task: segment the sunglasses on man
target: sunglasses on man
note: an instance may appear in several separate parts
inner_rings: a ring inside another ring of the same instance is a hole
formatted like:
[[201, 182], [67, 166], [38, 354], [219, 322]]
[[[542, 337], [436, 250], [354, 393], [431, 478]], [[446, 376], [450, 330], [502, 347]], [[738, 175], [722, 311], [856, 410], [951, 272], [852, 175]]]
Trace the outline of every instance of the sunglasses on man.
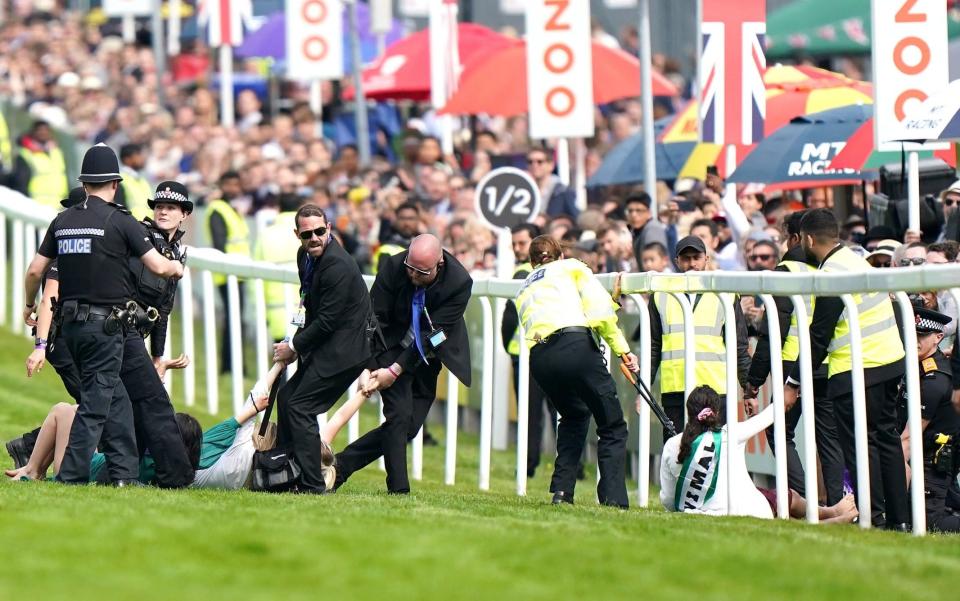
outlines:
[[425, 270], [420, 268], [415, 267], [411, 265], [404, 259], [403, 265], [409, 270], [421, 275], [426, 276], [430, 275], [439, 267], [439, 263], [433, 268]]
[[300, 239], [304, 241], [310, 240], [315, 234], [319, 238], [325, 236], [328, 230], [327, 227], [319, 227], [312, 230], [304, 230], [298, 234]]
[[922, 265], [926, 262], [925, 258], [904, 258], [899, 261], [899, 266], [906, 267], [912, 265]]
[[760, 261], [765, 262], [771, 260], [774, 256], [771, 254], [758, 254], [756, 255], [752, 255], [748, 258], [752, 261]]

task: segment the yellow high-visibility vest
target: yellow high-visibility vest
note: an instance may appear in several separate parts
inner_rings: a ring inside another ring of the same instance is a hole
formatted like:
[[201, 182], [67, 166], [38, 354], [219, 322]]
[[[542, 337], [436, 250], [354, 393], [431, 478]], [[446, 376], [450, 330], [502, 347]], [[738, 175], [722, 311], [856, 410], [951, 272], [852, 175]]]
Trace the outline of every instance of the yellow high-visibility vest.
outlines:
[[13, 165], [13, 157], [12, 144], [8, 124], [2, 111], [0, 111], [0, 161], [6, 170], [11, 170]]
[[[905, 355], [904, 348], [899, 334], [891, 300], [886, 292], [851, 294], [859, 312], [859, 327], [864, 369], [888, 365], [901, 360]], [[828, 377], [852, 371], [852, 363], [850, 329], [846, 307], [835, 329], [833, 337], [827, 349], [829, 360]], [[819, 269], [825, 273], [857, 273], [874, 269], [868, 262], [844, 246], [832, 254]]]
[[[708, 385], [721, 395], [725, 394], [727, 389], [726, 374], [726, 349], [723, 333], [725, 315], [719, 295], [701, 292], [693, 311], [695, 350], [695, 386]], [[684, 392], [684, 319], [682, 306], [673, 296], [663, 292], [657, 292], [653, 299], [660, 315], [662, 330], [660, 373], [662, 393]]]
[[[799, 330], [796, 312], [792, 311], [789, 329], [786, 337], [783, 343], [781, 356], [783, 361], [789, 361], [794, 362], [798, 360], [800, 347], [798, 332]], [[793, 273], [803, 273], [816, 271], [817, 269], [804, 262], [790, 260], [786, 260], [778, 264]], [[807, 312], [807, 325], [811, 324], [816, 302], [815, 297], [811, 295], [803, 295], [804, 305]]]
[[124, 196], [126, 207], [139, 222], [145, 217], [152, 215], [147, 202], [152, 197], [154, 190], [147, 179], [131, 169], [122, 169], [122, 173], [123, 179], [121, 184], [124, 188]]
[[[519, 356], [520, 348], [520, 327], [515, 328], [515, 329], [512, 337], [508, 344], [507, 353], [513, 356]], [[514, 279], [519, 279], [520, 274], [529, 274], [533, 269], [531, 264], [529, 261], [516, 266], [513, 276]]]
[[21, 148], [20, 155], [26, 162], [31, 170], [31, 178], [28, 185], [28, 195], [35, 201], [58, 211], [62, 210], [60, 200], [66, 198], [69, 192], [66, 173], [66, 165], [63, 154], [58, 147], [54, 147], [48, 152], [33, 152], [25, 148]]
[[516, 299], [520, 320], [525, 330], [526, 345], [531, 348], [554, 332], [562, 328], [580, 326], [592, 328], [607, 341], [613, 353], [618, 356], [630, 351], [629, 346], [618, 326], [616, 313], [617, 305], [586, 265], [575, 259], [564, 259], [545, 264], [534, 270], [525, 280]]
[[[215, 200], [209, 204], [205, 215], [206, 229], [210, 233], [210, 221], [213, 215], [218, 212], [224, 220], [227, 228], [227, 239], [224, 251], [227, 254], [234, 254], [251, 257], [249, 228], [244, 218], [227, 202], [223, 200]], [[228, 278], [223, 274], [213, 274], [214, 285], [224, 285]]]
[[[285, 212], [278, 214], [274, 222], [263, 230], [259, 236], [255, 249], [254, 256], [257, 260], [265, 261], [281, 265], [296, 265], [297, 253], [301, 245], [294, 233], [296, 212]], [[274, 341], [284, 338], [292, 316], [286, 306], [287, 288], [294, 303], [292, 309], [295, 310], [299, 297], [296, 286], [292, 284], [264, 281], [264, 293], [269, 334]]]
[[371, 263], [371, 271], [372, 275], [377, 275], [379, 263], [382, 256], [393, 256], [406, 250], [406, 247], [399, 245], [390, 243], [386, 243], [379, 246], [373, 255]]

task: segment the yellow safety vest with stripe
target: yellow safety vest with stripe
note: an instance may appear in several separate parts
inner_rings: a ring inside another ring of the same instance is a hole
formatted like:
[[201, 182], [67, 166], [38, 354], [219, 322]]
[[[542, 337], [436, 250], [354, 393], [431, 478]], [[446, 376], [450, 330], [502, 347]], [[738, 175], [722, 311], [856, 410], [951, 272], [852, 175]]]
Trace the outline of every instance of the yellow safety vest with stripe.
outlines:
[[393, 256], [406, 250], [406, 247], [396, 244], [386, 243], [379, 246], [372, 257], [371, 271], [372, 275], [377, 275], [380, 260], [382, 256]]
[[[899, 333], [891, 300], [886, 292], [851, 294], [859, 314], [859, 326], [864, 369], [878, 367], [894, 363], [904, 358], [905, 352]], [[829, 360], [828, 377], [852, 371], [851, 339], [847, 308], [845, 308], [835, 329], [833, 337], [827, 349]], [[829, 256], [820, 269], [825, 273], [858, 273], [874, 269], [871, 265], [848, 248], [844, 246]]]
[[58, 211], [62, 210], [60, 200], [66, 198], [69, 191], [66, 174], [66, 166], [63, 154], [59, 148], [55, 147], [48, 152], [33, 152], [25, 148], [20, 149], [20, 155], [31, 169], [31, 178], [28, 185], [28, 195], [39, 203], [52, 208]]
[[[798, 360], [800, 348], [799, 339], [799, 330], [796, 311], [792, 311], [788, 333], [783, 342], [781, 356], [783, 361], [787, 361], [794, 362]], [[816, 268], [804, 262], [789, 260], [784, 260], [779, 265], [785, 267], [790, 273], [804, 273], [816, 271]], [[815, 297], [811, 295], [803, 295], [804, 305], [807, 312], [807, 325], [811, 324], [816, 302]]]
[[618, 356], [630, 351], [629, 346], [618, 326], [616, 311], [618, 306], [585, 264], [575, 259], [563, 259], [546, 264], [534, 270], [525, 280], [516, 299], [520, 321], [525, 329], [526, 344], [531, 348], [554, 332], [562, 328], [579, 326], [592, 328], [608, 343], [613, 353]]
[[[296, 256], [301, 244], [294, 234], [296, 212], [284, 212], [277, 215], [274, 222], [263, 230], [258, 238], [254, 255], [256, 259], [280, 265], [296, 265]], [[298, 300], [297, 287], [292, 284], [264, 281], [264, 292], [269, 335], [274, 341], [284, 338], [292, 316], [286, 302], [288, 288], [293, 304], [290, 310], [295, 310]]]
[[[723, 333], [725, 314], [718, 294], [700, 293], [693, 309], [695, 352], [695, 386], [708, 385], [721, 395], [726, 394], [726, 349]], [[670, 294], [659, 292], [654, 295], [654, 301], [660, 315], [662, 330], [661, 360], [660, 365], [661, 393], [684, 392], [684, 315], [680, 303]]]
[[154, 190], [147, 179], [131, 169], [122, 169], [122, 175], [123, 179], [121, 183], [124, 189], [124, 198], [127, 208], [135, 218], [139, 221], [152, 214], [146, 201], [151, 198]]
[[5, 117], [0, 110], [0, 161], [6, 170], [12, 170], [13, 160], [12, 144], [8, 124]]
[[[514, 330], [514, 334], [508, 344], [507, 353], [513, 356], [519, 356], [520, 348], [520, 328], [518, 327]], [[516, 266], [513, 276], [514, 279], [520, 279], [521, 274], [528, 274], [534, 270], [530, 262], [526, 262]]]
[[[248, 225], [243, 217], [231, 206], [225, 200], [214, 200], [208, 206], [205, 217], [207, 231], [210, 232], [210, 220], [214, 214], [220, 214], [226, 224], [227, 232], [227, 239], [224, 251], [227, 254], [237, 254], [250, 258], [250, 237]], [[227, 280], [227, 276], [223, 274], [213, 274], [214, 285], [224, 285]]]

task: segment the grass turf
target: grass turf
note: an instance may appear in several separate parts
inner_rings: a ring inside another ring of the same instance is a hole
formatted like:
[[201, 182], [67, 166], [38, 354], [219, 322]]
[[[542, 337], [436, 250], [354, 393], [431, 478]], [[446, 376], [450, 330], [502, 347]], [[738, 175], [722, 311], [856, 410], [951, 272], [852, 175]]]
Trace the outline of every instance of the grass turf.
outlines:
[[[382, 474], [372, 465], [336, 494], [320, 497], [189, 490], [70, 488], [48, 483], [0, 483], [0, 562], [6, 574], [0, 580], [0, 599], [252, 599], [335, 598], [365, 599], [590, 598], [677, 598], [698, 590], [712, 599], [827, 598], [861, 599], [930, 597], [931, 591], [953, 591], [960, 571], [960, 546], [955, 538], [932, 536], [925, 539], [842, 526], [809, 527], [802, 523], [679, 515], [651, 509], [611, 510], [593, 505], [592, 478], [580, 484], [577, 507], [553, 507], [547, 504], [547, 469], [541, 469], [525, 499], [512, 495], [513, 455], [495, 452], [491, 493], [476, 491], [476, 440], [464, 436], [455, 488], [442, 485], [442, 448], [426, 448], [424, 477], [408, 498], [384, 495]], [[6, 440], [38, 424], [52, 404], [66, 397], [49, 366], [36, 381], [27, 381], [22, 367], [30, 342], [4, 332], [0, 334], [0, 439]], [[206, 426], [218, 418], [198, 415]], [[363, 428], [370, 427], [374, 415], [366, 415]], [[0, 467], [9, 467], [9, 458], [2, 456]], [[442, 441], [442, 429], [432, 428]]]

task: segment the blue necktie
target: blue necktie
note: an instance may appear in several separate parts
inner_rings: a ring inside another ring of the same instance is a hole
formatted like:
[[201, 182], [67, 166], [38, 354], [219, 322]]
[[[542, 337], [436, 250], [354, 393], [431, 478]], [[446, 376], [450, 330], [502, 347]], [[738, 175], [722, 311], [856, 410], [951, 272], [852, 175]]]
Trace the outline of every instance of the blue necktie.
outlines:
[[428, 364], [423, 348], [421, 337], [421, 326], [420, 317], [424, 309], [425, 299], [425, 290], [422, 288], [417, 288], [413, 296], [412, 303], [412, 325], [414, 341], [417, 349], [424, 362]]

